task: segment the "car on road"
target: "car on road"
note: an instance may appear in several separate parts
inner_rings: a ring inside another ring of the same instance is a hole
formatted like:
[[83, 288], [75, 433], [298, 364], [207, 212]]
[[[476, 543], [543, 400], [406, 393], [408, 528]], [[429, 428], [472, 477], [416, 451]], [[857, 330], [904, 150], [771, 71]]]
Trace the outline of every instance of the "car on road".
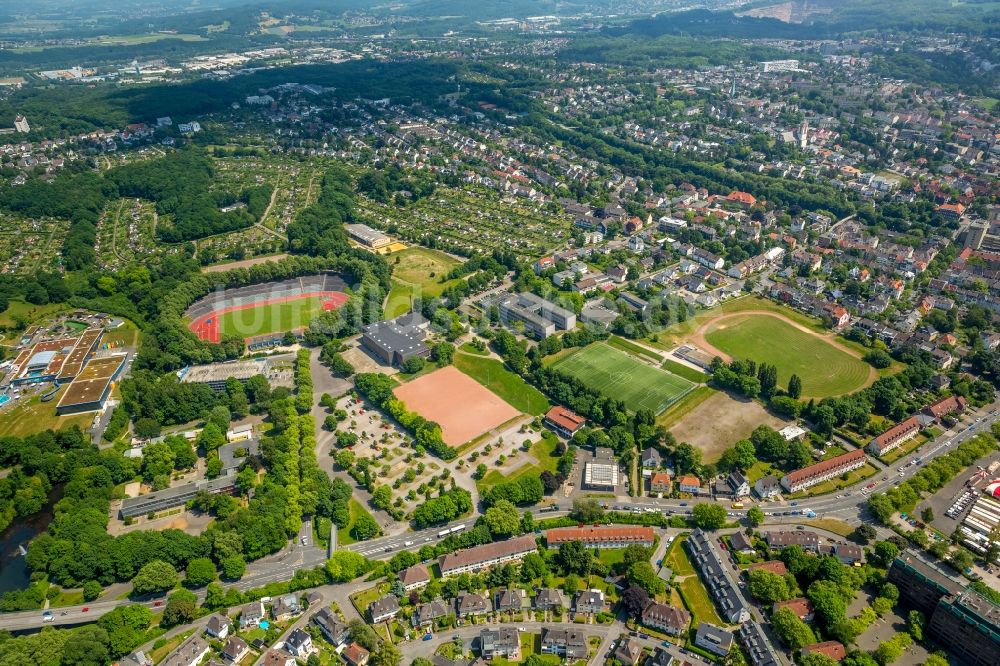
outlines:
[[50, 611], [45, 611], [42, 615], [43, 622], [53, 622], [54, 620], [54, 616], [52, 612]]
[[156, 600], [153, 605], [155, 606], [153, 607], [158, 607], [163, 605], [163, 601], [161, 600]]
[[422, 640], [424, 641], [428, 641], [433, 639], [433, 634], [431, 633], [427, 633], [423, 635]]
[[83, 607], [81, 610], [81, 612], [87, 612], [89, 611], [89, 607]]
[[792, 501], [790, 505], [793, 506], [797, 506], [798, 504], [798, 502], [796, 501]]

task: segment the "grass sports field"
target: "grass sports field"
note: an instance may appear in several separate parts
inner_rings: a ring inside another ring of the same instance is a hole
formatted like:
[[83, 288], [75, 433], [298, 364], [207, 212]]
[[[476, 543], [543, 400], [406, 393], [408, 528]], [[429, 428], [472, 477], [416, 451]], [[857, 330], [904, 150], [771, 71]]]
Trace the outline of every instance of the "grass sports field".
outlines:
[[275, 303], [226, 312], [219, 316], [219, 329], [221, 334], [247, 337], [291, 330], [307, 326], [309, 322], [323, 311], [323, 300], [319, 295], [280, 303]]
[[693, 383], [670, 373], [650, 366], [604, 343], [595, 343], [559, 359], [554, 365], [556, 369], [580, 380], [608, 397], [622, 400], [631, 411], [647, 409], [659, 414], [695, 387]]
[[411, 247], [386, 257], [393, 270], [391, 287], [385, 310], [386, 318], [392, 318], [410, 312], [412, 300], [418, 297], [430, 298], [439, 296], [451, 282], [441, 282], [442, 278], [461, 262], [442, 252], [420, 247]]
[[792, 374], [797, 374], [802, 381], [802, 395], [812, 397], [824, 397], [846, 394], [864, 387], [868, 381], [871, 369], [865, 362], [817, 335], [807, 333], [779, 318], [765, 314], [750, 314], [743, 316], [729, 317], [705, 332], [705, 339], [719, 350], [735, 358], [749, 359], [777, 366], [779, 386], [784, 387]]

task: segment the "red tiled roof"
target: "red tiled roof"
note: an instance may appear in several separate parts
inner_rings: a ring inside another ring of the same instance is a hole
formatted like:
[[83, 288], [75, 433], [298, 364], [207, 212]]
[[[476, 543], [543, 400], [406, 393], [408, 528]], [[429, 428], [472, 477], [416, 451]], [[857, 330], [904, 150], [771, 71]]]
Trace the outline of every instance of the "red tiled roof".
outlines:
[[757, 199], [748, 193], [740, 191], [733, 191], [727, 196], [727, 200], [749, 205], [754, 205]]
[[873, 439], [873, 443], [882, 451], [897, 442], [899, 439], [907, 436], [920, 428], [920, 420], [916, 417], [910, 417], [889, 429]]
[[832, 471], [841, 467], [855, 463], [859, 460], [867, 458], [863, 450], [857, 449], [794, 471], [786, 475], [789, 485], [793, 485], [803, 480]]
[[695, 476], [691, 475], [686, 475], [678, 478], [678, 482], [680, 485], [691, 486], [700, 486], [701, 482], [699, 478]]
[[618, 542], [630, 542], [637, 543], [652, 542], [655, 538], [653, 529], [649, 527], [586, 526], [582, 527], [554, 528], [546, 531], [546, 539], [549, 544], [553, 545], [565, 542], [580, 541], [585, 543]]
[[784, 601], [775, 602], [772, 610], [776, 611], [782, 608], [788, 608], [793, 612], [801, 619], [813, 614], [813, 607], [811, 601], [805, 598], [797, 598]]
[[441, 556], [439, 560], [439, 565], [443, 575], [454, 569], [485, 562], [522, 553], [532, 552], [536, 549], [535, 537], [530, 534], [516, 538], [483, 545]]
[[585, 418], [564, 407], [558, 405], [551, 408], [546, 415], [546, 419], [560, 427], [572, 432], [582, 427], [586, 422]]
[[803, 655], [813, 654], [817, 653], [822, 654], [836, 661], [840, 661], [845, 658], [846, 654], [845, 647], [840, 643], [836, 641], [826, 641], [824, 642], [816, 643], [803, 647], [801, 651]]
[[777, 560], [773, 560], [752, 564], [748, 567], [748, 571], [762, 570], [779, 575], [784, 575], [787, 573], [787, 569], [783, 561]]
[[935, 418], [939, 418], [951, 412], [960, 412], [964, 410], [966, 406], [966, 401], [964, 397], [960, 396], [947, 396], [936, 401], [925, 407], [925, 411], [931, 416]]
[[665, 485], [670, 483], [671, 478], [669, 473], [665, 472], [657, 472], [652, 474], [650, 482], [652, 485], [661, 484]]

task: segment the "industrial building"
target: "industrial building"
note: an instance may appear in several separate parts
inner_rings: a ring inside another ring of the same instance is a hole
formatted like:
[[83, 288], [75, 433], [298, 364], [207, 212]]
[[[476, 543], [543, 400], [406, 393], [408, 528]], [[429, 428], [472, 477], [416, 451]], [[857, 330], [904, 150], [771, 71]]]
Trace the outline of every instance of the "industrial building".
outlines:
[[523, 325], [525, 332], [539, 338], [545, 338], [555, 333], [556, 330], [572, 330], [576, 325], [576, 314], [534, 294], [529, 292], [505, 295], [497, 304], [502, 322], [510, 326], [519, 323]]
[[361, 340], [361, 346], [370, 352], [386, 365], [400, 366], [412, 357], [426, 357], [430, 355], [430, 349], [424, 342], [426, 328], [429, 322], [418, 314], [412, 313], [390, 320], [369, 325], [364, 328]]
[[289, 353], [277, 356], [240, 360], [195, 366], [183, 369], [178, 374], [182, 383], [191, 383], [204, 384], [216, 391], [225, 391], [227, 379], [233, 378], [245, 385], [252, 376], [262, 375], [267, 379], [272, 388], [281, 386], [289, 388], [294, 388], [294, 356]]
[[364, 224], [347, 224], [345, 229], [351, 239], [361, 244], [373, 249], [378, 249], [386, 246], [390, 244], [391, 240], [389, 236]]

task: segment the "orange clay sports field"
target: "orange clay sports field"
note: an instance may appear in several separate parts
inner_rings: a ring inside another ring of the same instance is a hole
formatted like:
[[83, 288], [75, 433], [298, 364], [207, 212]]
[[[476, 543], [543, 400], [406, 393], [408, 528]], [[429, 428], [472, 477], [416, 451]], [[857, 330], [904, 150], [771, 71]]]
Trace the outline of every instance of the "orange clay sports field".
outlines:
[[407, 409], [441, 425], [443, 440], [450, 446], [459, 446], [497, 427], [519, 415], [519, 411], [471, 378], [452, 366], [448, 366], [417, 378], [394, 389], [395, 396], [405, 404]]

